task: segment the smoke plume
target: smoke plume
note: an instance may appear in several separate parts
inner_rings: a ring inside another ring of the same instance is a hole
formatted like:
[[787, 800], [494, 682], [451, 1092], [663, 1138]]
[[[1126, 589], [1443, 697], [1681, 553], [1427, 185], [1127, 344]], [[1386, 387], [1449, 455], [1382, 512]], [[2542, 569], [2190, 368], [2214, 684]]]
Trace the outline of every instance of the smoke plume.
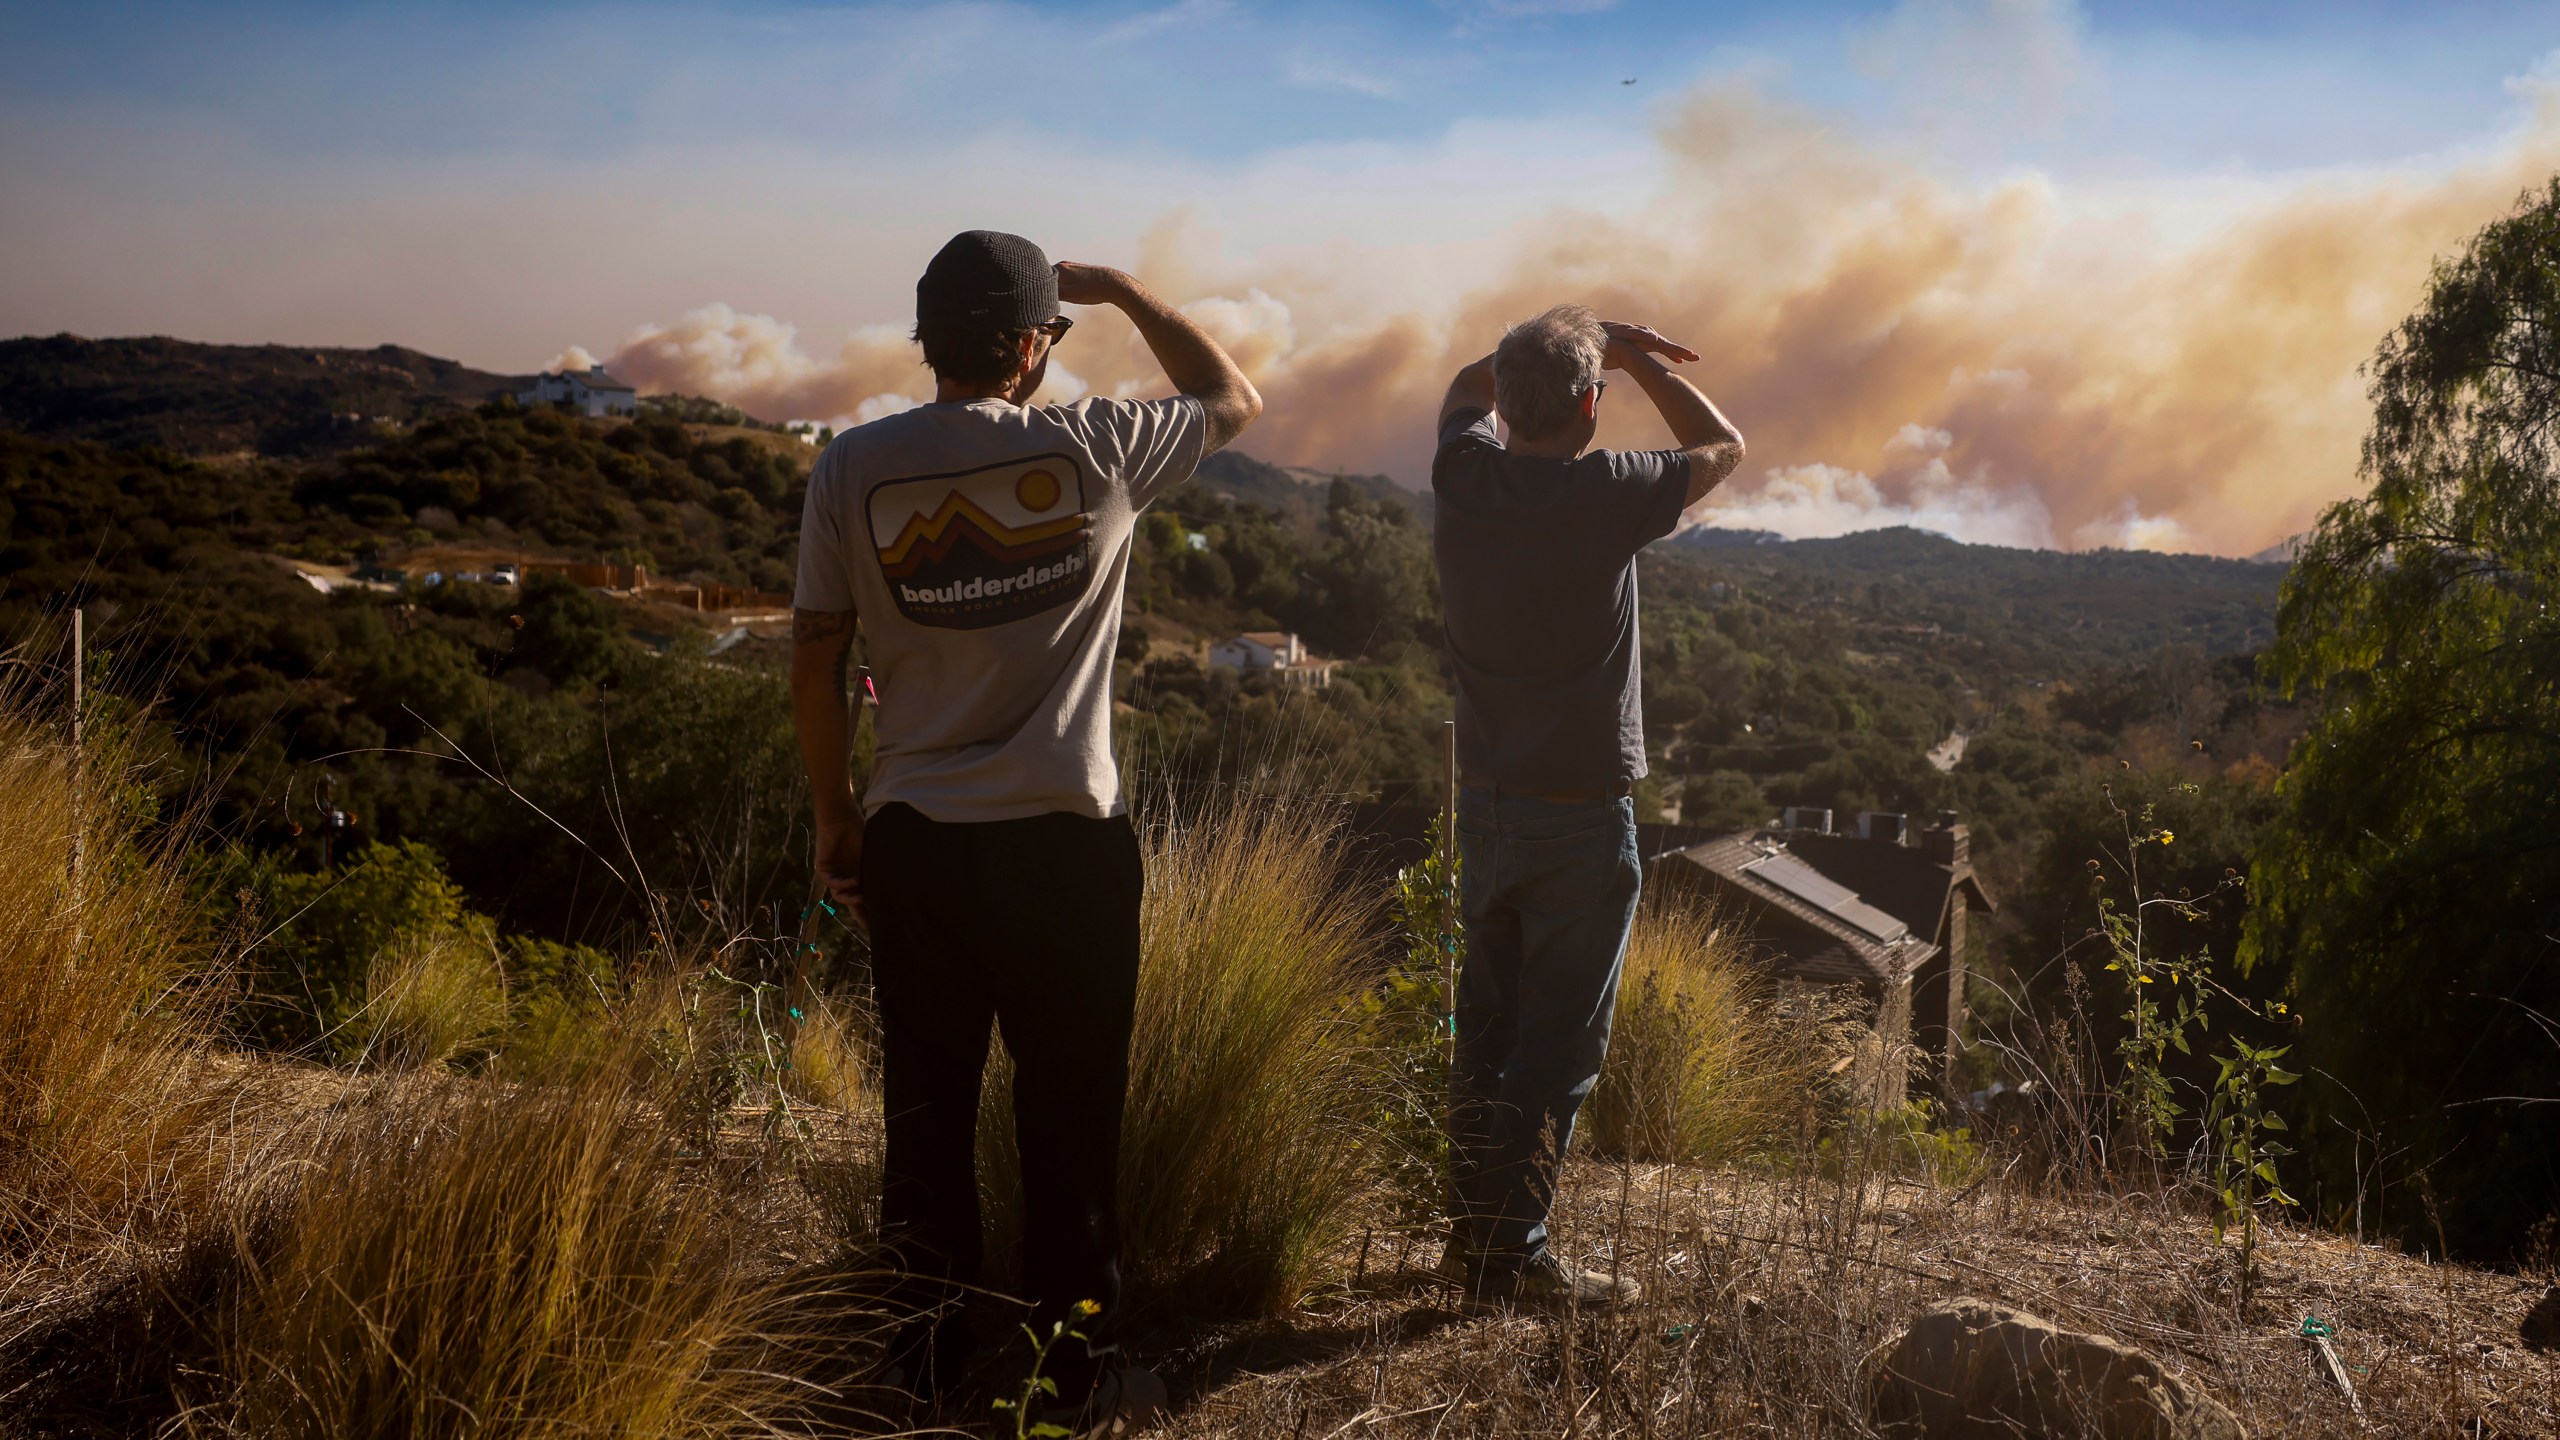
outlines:
[[[2543, 92], [2532, 121], [2493, 150], [2429, 168], [2197, 186], [2073, 184], [2034, 173], [1983, 185], [1951, 180], [1920, 156], [1854, 140], [1745, 86], [1715, 85], [1693, 94], [1660, 129], [1668, 180], [1650, 204], [1626, 214], [1556, 213], [1455, 304], [1378, 314], [1345, 301], [1343, 277], [1226, 263], [1185, 214], [1162, 220], [1143, 242], [1138, 272], [1226, 343], [1264, 393], [1267, 411], [1241, 447], [1276, 462], [1425, 477], [1435, 408], [1450, 373], [1491, 348], [1506, 323], [1570, 298], [1655, 326], [1706, 356], [1686, 370], [1745, 431], [1751, 459], [1707, 508], [1707, 520], [1804, 536], [1905, 523], [1999, 544], [2253, 551], [2308, 526], [2322, 504], [2351, 492], [2366, 409], [2358, 365], [2421, 294], [2430, 265], [2560, 164], [2560, 101]], [[858, 329], [830, 355], [811, 355], [783, 321], [714, 305], [632, 332], [607, 363], [641, 388], [713, 395], [767, 418], [859, 423], [928, 398], [931, 384], [901, 323]], [[1163, 393], [1163, 382], [1125, 321], [1084, 313], [1053, 368], [1049, 398]], [[1608, 392], [1603, 444], [1663, 444], [1666, 435], [1631, 384]]]

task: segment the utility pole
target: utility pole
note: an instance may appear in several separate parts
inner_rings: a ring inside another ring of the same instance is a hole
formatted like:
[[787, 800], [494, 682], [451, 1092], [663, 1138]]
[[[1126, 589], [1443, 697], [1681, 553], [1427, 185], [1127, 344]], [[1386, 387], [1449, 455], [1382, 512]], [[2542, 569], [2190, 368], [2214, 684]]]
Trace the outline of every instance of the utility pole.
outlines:
[[73, 608], [70, 647], [70, 723], [69, 790], [70, 840], [68, 862], [72, 925], [71, 952], [76, 958], [83, 938], [85, 899], [83, 889], [85, 815], [82, 802], [84, 779], [84, 751], [85, 609]]
[[1447, 1044], [1451, 1064], [1455, 1061], [1457, 960], [1459, 924], [1457, 817], [1459, 778], [1455, 719], [1444, 722], [1445, 789], [1441, 831], [1442, 926], [1441, 943], [1444, 961], [1444, 989], [1447, 1007], [1446, 1024]]

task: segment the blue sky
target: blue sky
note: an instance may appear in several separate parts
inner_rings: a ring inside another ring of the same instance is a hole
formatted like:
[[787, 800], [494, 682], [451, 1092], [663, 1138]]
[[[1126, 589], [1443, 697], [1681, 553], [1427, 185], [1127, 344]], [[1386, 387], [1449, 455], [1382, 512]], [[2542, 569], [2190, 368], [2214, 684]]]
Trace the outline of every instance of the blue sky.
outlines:
[[[1896, 13], [1962, 7], [1499, 0], [1387, 5], [1178, 0], [1169, 4], [940, 5], [568, 5], [116, 4], [7, 7], [11, 40], [0, 59], [11, 119], [159, 114], [228, 130], [275, 155], [572, 154], [685, 139], [854, 144], [1030, 129], [1221, 159], [1310, 142], [1424, 137], [1464, 118], [1566, 116], [1640, 122], [1657, 98], [1710, 72], [1741, 72], [1861, 124], [1894, 125], [1911, 95], [1970, 82], [1891, 43]], [[2374, 159], [2457, 143], [2495, 126], [2510, 106], [2500, 84], [2560, 45], [2560, 7], [2517, 4], [2346, 4], [2094, 4], [2062, 10], [2098, 63], [2073, 79], [2080, 103], [2061, 133], [1982, 147], [2055, 161], [2284, 167]]]
[[[1812, 353], [1893, 372], [1820, 423], [1788, 409], [1760, 426], [1783, 442], [1755, 483], [1822, 526], [1906, 518], [2033, 543], [2264, 544], [2352, 485], [2357, 364], [2441, 254], [2560, 157], [2560, 6], [2499, 4], [2125, 4], [2040, 0], [1680, 5], [1631, 0], [1444, 0], [1440, 3], [319, 5], [247, 3], [0, 6], [0, 332], [163, 333], [224, 342], [406, 343], [496, 369], [529, 370], [574, 344], [652, 379], [787, 413], [850, 419], [913, 398], [912, 358], [882, 337], [904, 320], [916, 265], [950, 231], [985, 224], [1031, 233], [1058, 254], [1141, 267], [1259, 356], [1267, 387], [1364, 420], [1275, 417], [1253, 443], [1290, 462], [1373, 466], [1414, 480], [1420, 447], [1401, 415], [1513, 305], [1586, 292], [1732, 332], [1731, 385], [1800, 405]], [[2079, 442], [2135, 458], [2173, 447], [2187, 356], [2233, 353], [2214, 327], [2268, 289], [2200, 298], [2238, 274], [2281, 271], [2298, 226], [2330, 227], [2306, 252], [2340, 268], [2262, 329], [2290, 339], [2253, 411], [2227, 422], [2251, 458], [2079, 463], [1980, 398], [1984, 375], [2015, 376]], [[1802, 337], [1795, 316], [1839, 311], [1878, 253], [1930, 271], [1837, 335]], [[1142, 384], [1103, 327], [1082, 345], [1082, 384]]]

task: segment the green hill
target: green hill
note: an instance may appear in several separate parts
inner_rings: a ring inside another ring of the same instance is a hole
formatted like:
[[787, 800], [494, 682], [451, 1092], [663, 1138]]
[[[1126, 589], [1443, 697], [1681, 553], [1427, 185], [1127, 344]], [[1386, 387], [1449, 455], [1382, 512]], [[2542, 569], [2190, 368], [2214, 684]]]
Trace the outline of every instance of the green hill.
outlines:
[[1937, 630], [2001, 647], [2019, 664], [2057, 677], [2092, 663], [2142, 662], [2163, 644], [2191, 644], [2208, 656], [2253, 652], [2273, 641], [2275, 596], [2286, 565], [2197, 555], [2108, 550], [2063, 553], [1966, 544], [1930, 532], [1894, 527], [1820, 540], [1733, 543], [1726, 532], [1691, 530], [1654, 548], [1657, 555], [1681, 557], [1733, 582], [1783, 593], [1795, 601]]

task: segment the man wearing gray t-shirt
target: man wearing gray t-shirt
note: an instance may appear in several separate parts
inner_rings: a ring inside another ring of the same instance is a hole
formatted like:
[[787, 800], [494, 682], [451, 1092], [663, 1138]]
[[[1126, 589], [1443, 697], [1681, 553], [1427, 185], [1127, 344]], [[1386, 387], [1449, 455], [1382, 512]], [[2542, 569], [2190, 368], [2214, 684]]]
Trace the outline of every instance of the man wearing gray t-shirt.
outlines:
[[[927, 1396], [956, 1379], [968, 1332], [951, 1312], [977, 1277], [983, 1253], [973, 1147], [991, 1025], [1015, 1061], [1013, 1099], [1025, 1197], [1024, 1285], [1039, 1335], [1064, 1320], [1089, 1337], [1080, 1354], [1054, 1349], [1047, 1364], [1075, 1430], [1129, 1422], [1163, 1401], [1155, 1377], [1121, 1366], [1109, 1337], [1120, 1303], [1115, 1186], [1139, 955], [1140, 857], [1110, 745], [1111, 674], [1136, 515], [1259, 415], [1260, 396], [1208, 334], [1121, 271], [1048, 259], [1020, 236], [972, 230], [948, 242], [919, 280], [916, 336], [936, 377], [935, 401], [840, 434], [819, 457], [807, 490], [794, 606], [793, 711], [813, 791], [819, 880], [869, 926], [881, 1029], [886, 1148], [881, 1227], [908, 1319], [890, 1350], [892, 1380]], [[1068, 321], [1059, 302], [1123, 310], [1178, 392], [1172, 399], [1031, 406]], [[868, 792], [857, 798], [849, 781], [846, 664], [858, 616], [878, 697]]]
[[[1635, 555], [1734, 470], [1744, 453], [1740, 435], [1696, 388], [1661, 363], [1699, 357], [1644, 327], [1602, 322], [1586, 307], [1566, 305], [1510, 328], [1496, 351], [1459, 372], [1442, 405], [1434, 466], [1435, 538], [1449, 657], [1457, 690], [1458, 838], [1467, 953], [1455, 1002], [1456, 1050], [1451, 1097], [1452, 1235], [1443, 1270], [1477, 1299], [1605, 1306], [1634, 1296], [1631, 1280], [1565, 1267], [1551, 1251], [1546, 1226], [1556, 1178], [1580, 1105], [1598, 1079], [1613, 1017], [1617, 983], [1641, 882], [1631, 787], [1647, 772], [1640, 713]], [[1593, 449], [1606, 368], [1630, 375], [1663, 417], [1680, 448], [1636, 453]], [[1493, 429], [1497, 412], [1511, 430], [1507, 444]]]

